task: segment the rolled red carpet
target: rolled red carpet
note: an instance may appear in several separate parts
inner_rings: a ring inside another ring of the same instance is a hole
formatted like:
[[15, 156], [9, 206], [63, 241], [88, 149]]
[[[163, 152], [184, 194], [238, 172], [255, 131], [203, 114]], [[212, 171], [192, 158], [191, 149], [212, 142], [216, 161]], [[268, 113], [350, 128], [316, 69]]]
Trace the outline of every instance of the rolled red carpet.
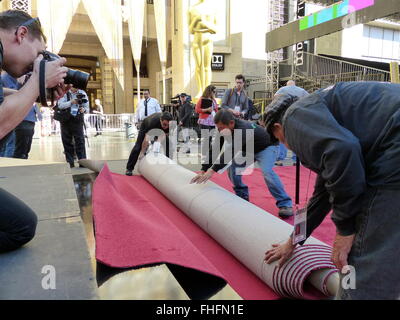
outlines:
[[[101, 262], [109, 266], [119, 268], [126, 268], [158, 263], [171, 263], [199, 270], [225, 279], [243, 299], [276, 299], [280, 296], [266, 285], [255, 275], [188, 218], [157, 190], [141, 177], [128, 177], [111, 173], [106, 166], [97, 179], [95, 185], [93, 199], [93, 205], [96, 234], [96, 258]], [[260, 172], [256, 171], [253, 175], [244, 178], [250, 188], [252, 202], [262, 208], [276, 214], [275, 201], [269, 193]], [[294, 180], [294, 167], [276, 169], [287, 187], [287, 191], [292, 195]], [[335, 233], [332, 223], [327, 221], [319, 233], [322, 237], [317, 238], [330, 241]], [[302, 294], [297, 286], [289, 281], [283, 289], [273, 288], [283, 296], [287, 296], [286, 291], [296, 295]], [[214, 181], [231, 191], [232, 187], [226, 175], [220, 176], [216, 175]], [[302, 202], [306, 197], [305, 193], [306, 183], [309, 176], [308, 172], [302, 172]], [[312, 193], [314, 181], [310, 181], [309, 193]]]

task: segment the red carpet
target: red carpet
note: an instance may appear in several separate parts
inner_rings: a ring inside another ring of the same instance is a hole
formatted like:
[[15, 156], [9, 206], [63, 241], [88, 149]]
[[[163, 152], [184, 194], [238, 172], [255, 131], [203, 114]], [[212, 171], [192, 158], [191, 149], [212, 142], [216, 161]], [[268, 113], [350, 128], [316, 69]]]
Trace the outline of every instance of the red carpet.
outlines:
[[[202, 271], [225, 279], [243, 299], [257, 299], [270, 300], [280, 298], [277, 294], [196, 225], [142, 177], [128, 177], [111, 173], [106, 166], [97, 179], [94, 187], [93, 206], [96, 235], [96, 259], [106, 265], [117, 268], [127, 268], [157, 263], [170, 263]], [[245, 177], [244, 181], [249, 184], [252, 202], [276, 215], [277, 210], [274, 204], [275, 200], [270, 196], [260, 172], [256, 171], [252, 176]], [[294, 167], [288, 168], [278, 168], [277, 170], [286, 186], [289, 194], [294, 196]], [[319, 239], [331, 244], [335, 229], [330, 221], [325, 221], [316, 234]], [[231, 185], [225, 175], [221, 176], [216, 175], [214, 181], [231, 191]], [[302, 189], [306, 191], [307, 186], [304, 181], [308, 181], [308, 170], [304, 169], [302, 175]], [[313, 189], [313, 180], [310, 184], [310, 195]], [[304, 202], [306, 196], [303, 190], [302, 197]]]

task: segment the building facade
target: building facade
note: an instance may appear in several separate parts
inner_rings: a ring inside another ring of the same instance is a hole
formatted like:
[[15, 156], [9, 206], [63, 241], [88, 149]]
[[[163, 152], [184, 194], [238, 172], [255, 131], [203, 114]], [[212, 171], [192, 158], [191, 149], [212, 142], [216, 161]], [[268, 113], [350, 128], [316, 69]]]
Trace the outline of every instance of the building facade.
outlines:
[[[169, 103], [172, 97], [183, 92], [195, 96], [197, 89], [195, 78], [195, 63], [191, 44], [193, 36], [189, 33], [188, 14], [190, 7], [201, 1], [197, 0], [115, 0], [44, 0], [2, 0], [2, 10], [13, 8], [27, 11], [35, 17], [39, 17], [50, 40], [50, 48], [57, 48], [58, 54], [67, 58], [68, 67], [90, 72], [92, 76], [88, 88], [88, 92], [92, 105], [96, 98], [102, 101], [106, 113], [117, 114], [134, 112], [137, 103], [138, 75], [134, 62], [132, 41], [127, 14], [129, 5], [144, 1], [143, 34], [140, 61], [140, 90], [149, 89], [152, 95], [162, 103]], [[210, 2], [217, 19], [218, 31], [214, 38], [214, 55], [213, 60], [215, 68], [212, 73], [212, 82], [218, 89], [218, 93], [221, 97], [225, 89], [233, 87], [235, 74], [243, 74], [249, 79], [265, 77], [266, 54], [265, 49], [265, 36], [267, 24], [266, 0], [251, 1], [245, 4], [240, 0], [204, 0]], [[165, 58], [161, 59], [163, 55], [160, 49], [160, 38], [165, 37], [166, 43]], [[108, 10], [114, 10], [107, 6], [107, 2], [113, 2], [113, 7], [121, 8], [112, 17]], [[121, 42], [113, 30], [118, 30], [120, 24], [122, 36]], [[165, 6], [165, 19], [160, 18], [160, 6]], [[160, 21], [166, 33], [160, 34]], [[163, 74], [163, 64], [166, 70]]]

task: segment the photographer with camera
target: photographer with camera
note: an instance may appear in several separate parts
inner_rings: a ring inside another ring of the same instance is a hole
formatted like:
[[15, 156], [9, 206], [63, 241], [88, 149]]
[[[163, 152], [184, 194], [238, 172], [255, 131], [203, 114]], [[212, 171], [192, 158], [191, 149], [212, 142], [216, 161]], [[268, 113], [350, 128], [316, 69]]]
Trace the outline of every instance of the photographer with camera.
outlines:
[[[40, 63], [44, 59], [42, 54], [46, 47], [45, 43], [46, 39], [42, 32], [39, 20], [33, 18], [23, 11], [9, 10], [0, 13], [0, 67], [12, 76], [18, 78], [32, 71], [32, 75], [23, 88], [18, 91], [10, 89], [3, 89], [3, 85], [0, 80], [0, 147], [7, 141], [7, 137], [26, 116], [40, 94], [40, 88], [54, 88], [54, 96], [56, 100], [63, 95], [67, 89], [64, 84], [64, 79], [67, 75], [69, 69], [63, 66], [66, 61], [64, 57], [52, 62]], [[36, 233], [37, 217], [29, 207], [20, 200], [6, 191], [0, 188], [0, 253], [16, 249], [31, 241]]]
[[64, 114], [61, 119], [59, 119], [61, 126], [61, 135], [67, 163], [68, 162], [73, 169], [74, 165], [74, 156], [76, 152], [79, 161], [86, 159], [85, 137], [84, 132], [84, 114], [89, 112], [89, 103], [87, 95], [85, 91], [74, 88], [71, 88], [59, 101], [57, 106], [58, 110]]

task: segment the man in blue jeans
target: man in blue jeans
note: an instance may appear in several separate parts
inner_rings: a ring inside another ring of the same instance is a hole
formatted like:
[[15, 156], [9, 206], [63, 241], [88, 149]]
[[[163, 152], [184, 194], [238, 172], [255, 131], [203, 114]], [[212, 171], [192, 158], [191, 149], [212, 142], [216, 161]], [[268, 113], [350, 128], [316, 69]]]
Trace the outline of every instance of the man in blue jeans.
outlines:
[[[226, 110], [220, 110], [215, 117], [214, 120], [219, 132], [214, 143], [209, 159], [213, 159], [212, 163], [202, 165], [202, 172], [195, 177], [191, 183], [204, 183], [210, 179], [214, 173], [222, 169], [226, 166], [230, 159], [233, 159], [229, 168], [229, 177], [234, 186], [233, 189], [238, 196], [249, 201], [249, 191], [248, 186], [243, 183], [241, 172], [254, 163], [257, 162], [262, 170], [266, 184], [271, 194], [276, 200], [276, 204], [279, 209], [279, 216], [282, 218], [287, 218], [293, 215], [292, 206], [292, 200], [287, 194], [279, 177], [272, 169], [276, 160], [280, 146], [271, 144], [269, 135], [264, 128], [253, 123], [235, 118], [233, 114]], [[224, 151], [219, 158], [219, 162], [216, 158], [218, 155], [217, 148], [222, 146], [224, 141], [226, 142]], [[234, 142], [234, 148], [229, 148], [230, 140]], [[254, 146], [254, 150], [249, 150], [250, 146]]]

